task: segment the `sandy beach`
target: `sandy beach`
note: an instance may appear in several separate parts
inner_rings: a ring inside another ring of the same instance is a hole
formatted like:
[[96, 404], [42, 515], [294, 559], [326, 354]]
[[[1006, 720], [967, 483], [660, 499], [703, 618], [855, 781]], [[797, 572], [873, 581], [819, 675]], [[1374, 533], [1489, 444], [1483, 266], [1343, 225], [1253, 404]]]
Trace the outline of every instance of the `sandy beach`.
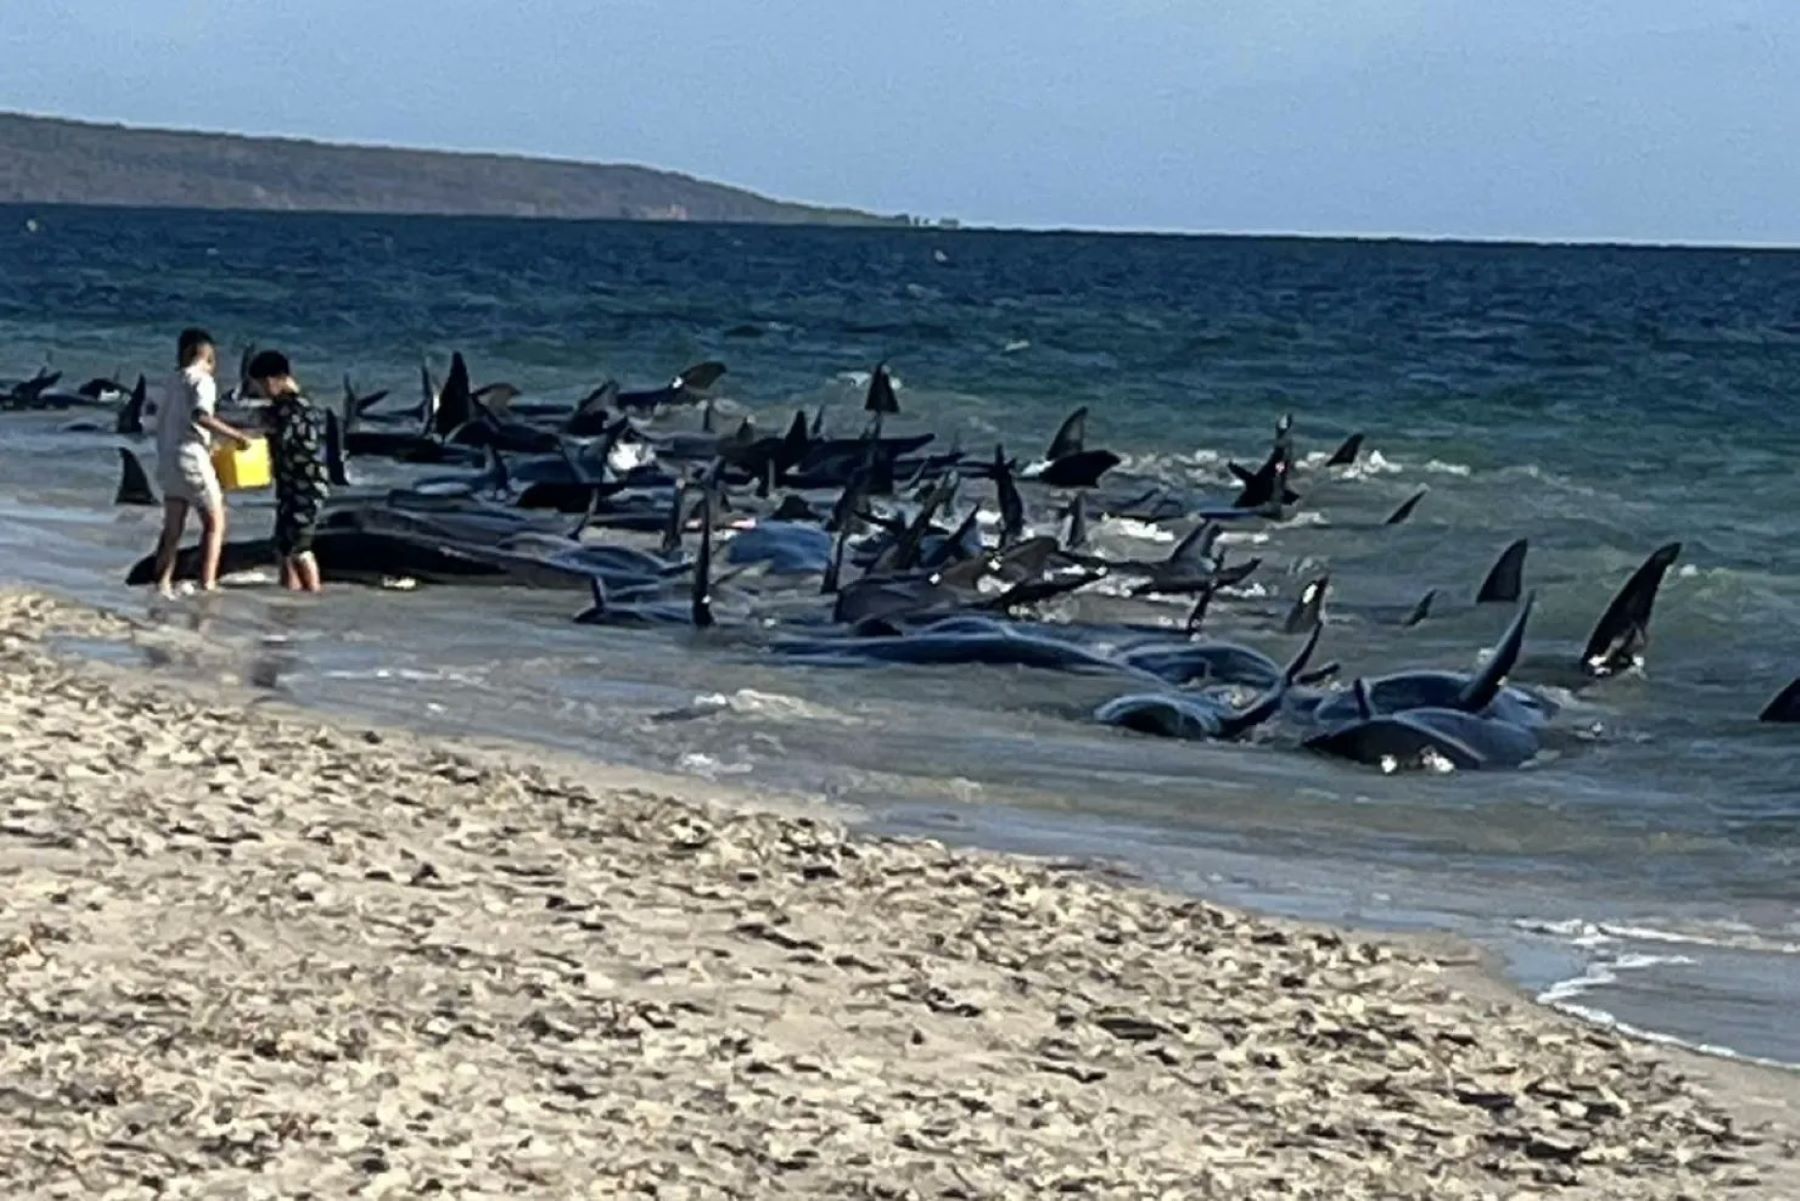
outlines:
[[1235, 1197], [1800, 1197], [1800, 1077], [1638, 1045], [1509, 997], [1461, 948], [1267, 920], [1121, 882], [1089, 868], [857, 835], [831, 815], [697, 783], [554, 759], [528, 748], [474, 750], [301, 713], [243, 684], [210, 685], [78, 660], [59, 638], [166, 642], [180, 635], [24, 592], [0, 594], [0, 1147], [0, 1195], [56, 1197]]

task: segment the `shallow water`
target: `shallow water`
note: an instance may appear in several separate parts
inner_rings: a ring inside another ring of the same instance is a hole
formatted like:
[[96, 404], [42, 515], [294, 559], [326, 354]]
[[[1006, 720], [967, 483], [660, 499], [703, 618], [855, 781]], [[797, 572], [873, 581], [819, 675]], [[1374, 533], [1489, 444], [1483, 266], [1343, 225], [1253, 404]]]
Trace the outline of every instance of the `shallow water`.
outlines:
[[[1224, 459], [1258, 459], [1277, 414], [1293, 410], [1303, 459], [1363, 428], [1374, 456], [1353, 472], [1310, 469], [1296, 485], [1308, 502], [1294, 523], [1234, 533], [1234, 553], [1266, 556], [1258, 589], [1215, 613], [1216, 630], [1284, 658], [1293, 647], [1268, 622], [1312, 573], [1332, 572], [1333, 617], [1322, 653], [1351, 672], [1472, 665], [1510, 614], [1467, 602], [1502, 545], [1529, 536], [1528, 585], [1540, 591], [1527, 654], [1536, 669], [1570, 662], [1611, 593], [1650, 548], [1678, 538], [1684, 555], [1662, 591], [1648, 672], [1565, 697], [1552, 756], [1520, 772], [1394, 777], [1310, 758], [1281, 737], [1229, 748], [1160, 742], [1097, 728], [1085, 718], [1119, 683], [1003, 668], [846, 670], [799, 667], [767, 652], [769, 632], [627, 633], [571, 625], [580, 597], [509, 590], [342, 591], [315, 605], [254, 588], [157, 611], [247, 637], [296, 699], [446, 729], [514, 735], [605, 758], [819, 794], [868, 809], [878, 826], [1007, 847], [1106, 857], [1172, 886], [1298, 914], [1470, 932], [1501, 951], [1526, 987], [1641, 1029], [1759, 1057], [1800, 1062], [1789, 999], [1800, 990], [1800, 740], [1753, 715], [1800, 667], [1800, 418], [1788, 396], [1800, 372], [1800, 255], [1776, 253], [54, 211], [26, 236], [23, 211], [0, 209], [0, 378], [27, 376], [46, 359], [71, 375], [164, 370], [173, 330], [191, 321], [288, 350], [323, 397], [343, 371], [412, 403], [419, 355], [466, 351], [479, 381], [506, 378], [536, 396], [574, 399], [609, 375], [644, 386], [706, 356], [730, 362], [723, 394], [773, 428], [797, 406], [834, 405], [836, 430], [860, 427], [858, 371], [885, 356], [902, 380], [903, 425], [1030, 457], [1074, 404], [1090, 404], [1089, 443], [1119, 449], [1131, 471], [1224, 498]], [[67, 416], [0, 414], [0, 573], [112, 605], [146, 606], [116, 581], [154, 536], [152, 516], [110, 508], [117, 438], [60, 432]], [[1441, 616], [1410, 630], [1388, 619], [1432, 586], [1444, 588]], [[1380, 519], [1421, 485], [1432, 489], [1411, 524], [1383, 529]], [[1100, 535], [1115, 550], [1151, 556], [1159, 547], [1116, 525]], [[1042, 493], [1026, 493], [1044, 525], [1055, 516]], [[268, 521], [253, 501], [238, 516], [247, 529]], [[362, 464], [376, 483], [405, 473]]]

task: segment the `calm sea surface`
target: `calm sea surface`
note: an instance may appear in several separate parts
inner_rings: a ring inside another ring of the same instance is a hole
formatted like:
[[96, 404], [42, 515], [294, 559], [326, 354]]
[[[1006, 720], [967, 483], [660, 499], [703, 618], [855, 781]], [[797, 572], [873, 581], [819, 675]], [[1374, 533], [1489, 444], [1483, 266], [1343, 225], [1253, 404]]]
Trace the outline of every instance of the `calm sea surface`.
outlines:
[[[1015, 669], [819, 670], [779, 661], [757, 637], [604, 631], [570, 624], [579, 597], [507, 590], [337, 591], [317, 605], [246, 587], [215, 606], [216, 627], [281, 660], [281, 686], [301, 701], [426, 725], [533, 739], [599, 758], [815, 794], [866, 810], [877, 827], [996, 846], [1118, 859], [1159, 883], [1281, 911], [1395, 927], [1458, 929], [1499, 950], [1521, 984], [1560, 1003], [1661, 1035], [1795, 1063], [1800, 1051], [1800, 731], [1753, 720], [1800, 664], [1800, 253], [0, 209], [0, 380], [61, 368], [72, 384], [95, 374], [166, 375], [175, 330], [198, 321], [234, 348], [252, 339], [287, 350], [320, 397], [336, 400], [343, 372], [414, 404], [419, 359], [467, 353], [477, 382], [506, 379], [541, 400], [575, 400], [608, 376], [645, 387], [704, 357], [726, 360], [725, 408], [779, 428], [797, 406], [833, 405], [837, 432], [857, 431], [863, 370], [885, 357], [902, 382], [900, 427], [1031, 458], [1074, 405], [1090, 405], [1089, 441], [1126, 455], [1125, 473], [1228, 500], [1225, 459], [1259, 460], [1278, 414], [1294, 412], [1305, 506], [1291, 523], [1233, 533], [1234, 553], [1264, 556], [1258, 591], [1222, 606], [1213, 631], [1285, 657], [1292, 645], [1269, 621], [1310, 576], [1329, 569], [1335, 590], [1324, 652], [1351, 673], [1471, 665], [1510, 615], [1466, 602], [1502, 545], [1529, 537], [1528, 584], [1540, 594], [1527, 657], [1544, 671], [1573, 659], [1603, 605], [1644, 554], [1668, 540], [1685, 546], [1658, 604], [1648, 671], [1567, 696], [1548, 757], [1519, 772], [1391, 777], [1309, 757], [1279, 733], [1246, 747], [1159, 742], [1096, 727], [1088, 716], [1119, 684]], [[139, 611], [150, 607], [117, 581], [154, 538], [154, 515], [111, 508], [117, 437], [65, 432], [70, 414], [0, 415], [0, 576]], [[1117, 554], [1159, 554], [1153, 531], [1112, 523], [1099, 536]], [[1444, 590], [1441, 616], [1409, 630], [1390, 619], [1431, 586]], [[1316, 464], [1355, 429], [1373, 453], [1353, 472]], [[1379, 520], [1420, 486], [1431, 490], [1410, 524], [1385, 529]], [[358, 464], [368, 483], [404, 480], [393, 465]], [[1035, 523], [1055, 523], [1049, 500], [1028, 491]], [[239, 523], [256, 533], [269, 519], [253, 500]]]

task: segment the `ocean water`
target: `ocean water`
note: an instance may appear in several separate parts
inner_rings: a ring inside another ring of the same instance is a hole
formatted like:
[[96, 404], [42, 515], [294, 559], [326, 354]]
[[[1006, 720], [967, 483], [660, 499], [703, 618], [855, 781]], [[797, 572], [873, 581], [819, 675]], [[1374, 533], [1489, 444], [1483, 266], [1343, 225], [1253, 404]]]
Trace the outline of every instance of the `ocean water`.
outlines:
[[[829, 406], [838, 433], [860, 429], [861, 372], [887, 358], [902, 383], [900, 428], [1031, 458], [1071, 407], [1090, 405], [1089, 441], [1126, 455], [1125, 472], [1228, 500], [1225, 460], [1259, 461], [1278, 415], [1293, 412], [1305, 503], [1293, 521], [1233, 532], [1234, 552], [1266, 558], [1253, 588], [1209, 617], [1213, 631], [1285, 658], [1294, 645], [1271, 622], [1308, 577], [1329, 570], [1335, 591], [1322, 655], [1353, 673], [1473, 665], [1511, 614], [1467, 603], [1493, 557], [1516, 536], [1532, 540], [1526, 580], [1539, 594], [1522, 679], [1560, 680], [1613, 591], [1651, 548], [1679, 539], [1684, 550], [1659, 599], [1646, 671], [1568, 694], [1547, 756], [1522, 771], [1397, 777], [1309, 757], [1280, 732], [1240, 747], [1161, 742], [1096, 727], [1088, 717], [1119, 683], [1004, 668], [820, 670], [772, 656], [769, 630], [628, 632], [573, 626], [579, 596], [507, 590], [336, 591], [314, 604], [259, 587], [161, 609], [117, 582], [154, 538], [154, 515], [110, 507], [117, 437], [66, 432], [69, 414], [0, 415], [0, 576], [207, 629], [299, 701], [451, 731], [520, 737], [595, 757], [826, 798], [862, 811], [875, 828], [1116, 862], [1161, 884], [1278, 911], [1386, 927], [1459, 930], [1492, 948], [1526, 989], [1597, 1020], [1757, 1058], [1800, 1063], [1800, 732], [1753, 720], [1800, 666], [1800, 254], [1765, 252], [0, 209], [0, 376], [167, 373], [175, 330], [198, 321], [226, 342], [281, 346], [321, 397], [336, 398], [344, 372], [413, 403], [419, 361], [466, 352], [477, 382], [506, 379], [538, 399], [575, 400], [608, 376], [645, 387], [704, 357], [726, 360], [725, 407], [778, 429], [797, 407]], [[1156, 554], [1155, 532], [1110, 524], [1099, 535], [1117, 553]], [[1321, 458], [1356, 429], [1370, 452], [1355, 471], [1324, 470]], [[1390, 620], [1432, 586], [1443, 590], [1440, 616], [1408, 630]], [[1381, 518], [1421, 486], [1431, 489], [1409, 524], [1383, 528]], [[361, 480], [399, 482], [403, 468], [359, 463]], [[1053, 524], [1052, 500], [1028, 490], [1036, 522]], [[268, 513], [251, 500], [237, 519], [254, 533]], [[1139, 617], [1177, 621], [1182, 606], [1144, 606]]]

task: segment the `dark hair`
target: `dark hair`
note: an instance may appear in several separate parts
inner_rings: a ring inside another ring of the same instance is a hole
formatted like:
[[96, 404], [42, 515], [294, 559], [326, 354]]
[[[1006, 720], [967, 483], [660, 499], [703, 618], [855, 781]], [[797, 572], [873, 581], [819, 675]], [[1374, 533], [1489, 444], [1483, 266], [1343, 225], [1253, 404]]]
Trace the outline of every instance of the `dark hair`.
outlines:
[[214, 340], [210, 333], [204, 329], [196, 327], [188, 327], [180, 333], [178, 341], [178, 365], [184, 368], [190, 366], [196, 359], [203, 348], [214, 345]]
[[258, 353], [251, 359], [246, 372], [249, 379], [260, 380], [291, 375], [291, 366], [287, 357], [278, 351], [266, 350]]

